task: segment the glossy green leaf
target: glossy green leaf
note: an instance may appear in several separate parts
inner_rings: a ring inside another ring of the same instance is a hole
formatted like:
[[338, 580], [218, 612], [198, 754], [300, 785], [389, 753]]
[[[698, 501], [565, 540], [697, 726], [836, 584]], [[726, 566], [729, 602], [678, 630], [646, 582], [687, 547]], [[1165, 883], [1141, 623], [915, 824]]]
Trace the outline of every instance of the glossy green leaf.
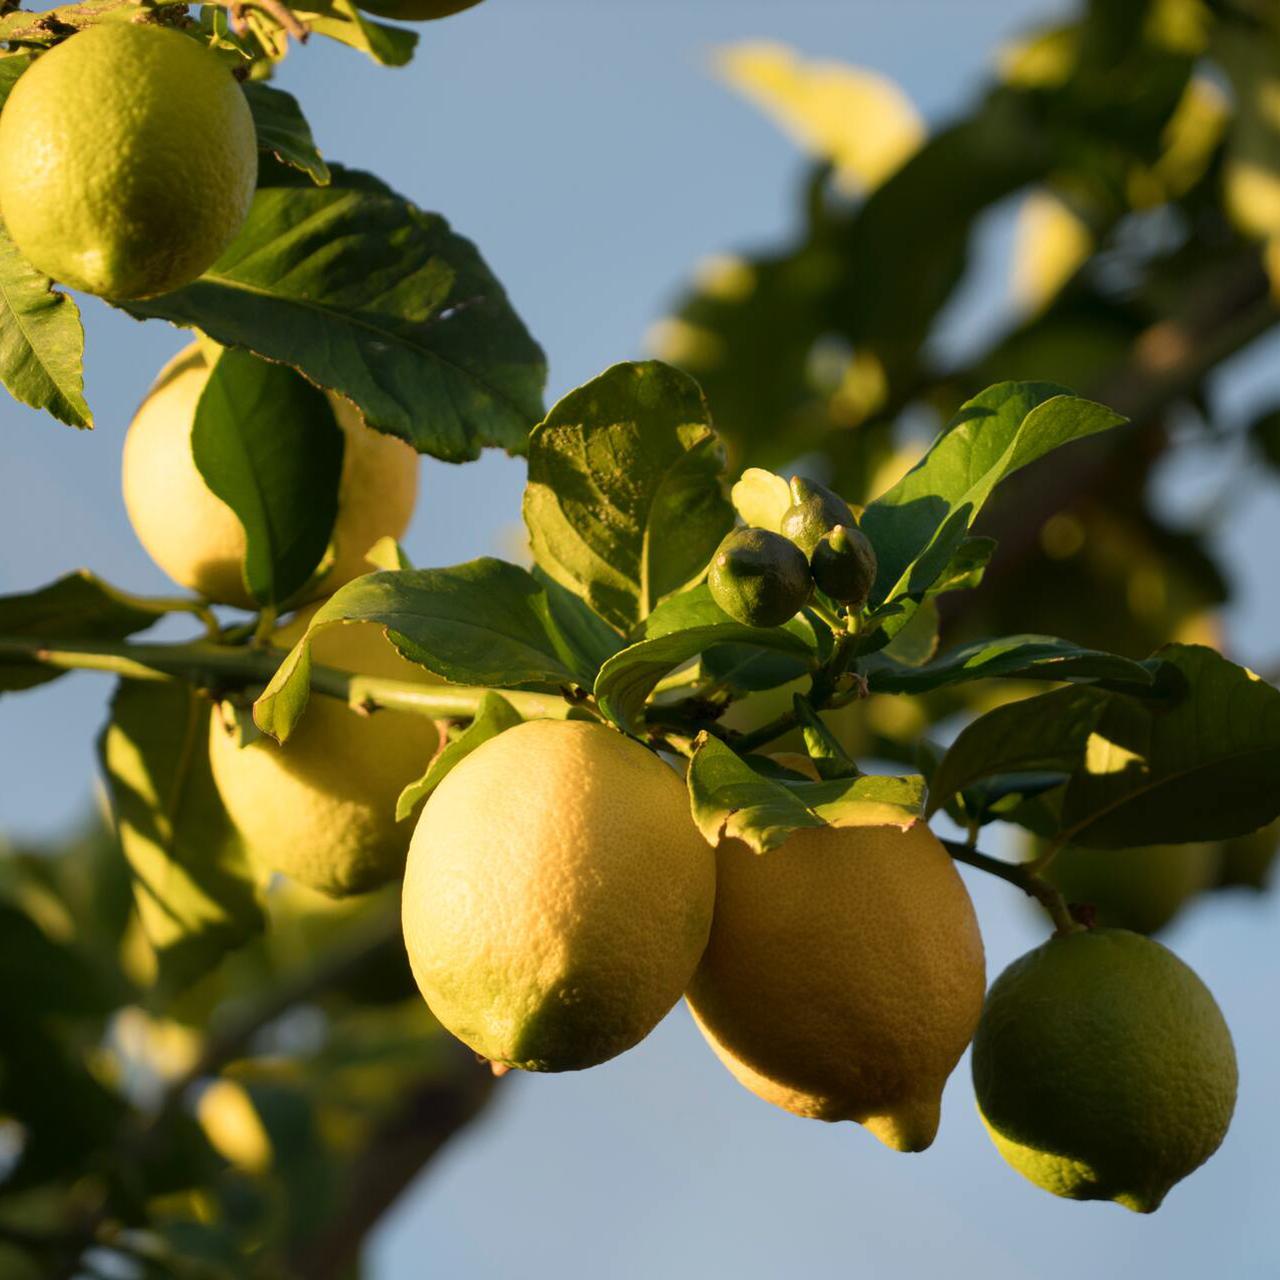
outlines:
[[423, 212], [372, 178], [333, 166], [331, 185], [320, 189], [284, 168], [256, 193], [247, 222], [234, 243], [204, 275], [182, 290], [158, 298], [121, 304], [138, 318], [155, 317], [202, 330], [222, 345], [244, 347], [272, 361], [291, 365], [320, 387], [336, 390], [353, 401], [371, 426], [409, 441], [418, 450], [453, 462], [474, 459], [486, 445], [523, 453], [530, 428], [542, 415], [543, 356], [473, 245], [453, 232], [442, 217]]
[[419, 37], [417, 32], [375, 21], [358, 9], [353, 0], [307, 0], [304, 7], [293, 11], [315, 33], [363, 52], [379, 64], [392, 67], [406, 66], [413, 56]]
[[1086, 742], [1105, 711], [1112, 695], [1086, 685], [1068, 687], [999, 707], [971, 722], [956, 738], [938, 766], [931, 783], [928, 810], [930, 816], [949, 803], [955, 794], [986, 778], [1014, 774], [1073, 773], [1083, 758]]
[[634, 732], [639, 726], [645, 702], [664, 675], [713, 645], [732, 643], [793, 654], [813, 662], [818, 646], [812, 625], [800, 615], [781, 628], [751, 628], [735, 621], [717, 607], [705, 584], [666, 601], [646, 620], [641, 639], [604, 662], [595, 681], [595, 694], [602, 710], [620, 727]]
[[1110, 686], [1130, 686], [1139, 690], [1154, 687], [1158, 662], [1138, 662], [1112, 654], [1086, 649], [1059, 638], [1023, 635], [970, 643], [923, 665], [913, 666], [894, 660], [892, 647], [870, 658], [863, 668], [872, 691], [888, 693], [918, 693], [971, 680], [999, 678], [1105, 683]]
[[1185, 690], [1171, 708], [1147, 705], [1118, 695], [1111, 699], [1088, 739], [1080, 766], [1069, 783], [1063, 807], [1063, 830], [1073, 843], [1093, 847], [1117, 847], [1225, 839], [1250, 833], [1280, 815], [1280, 690], [1205, 646], [1170, 645], [1156, 655], [1185, 679]]
[[317, 149], [309, 126], [296, 99], [290, 94], [267, 84], [251, 81], [242, 86], [253, 116], [259, 147], [272, 153], [279, 161], [308, 175], [317, 186], [327, 185], [331, 178], [329, 168]]
[[280, 606], [309, 582], [329, 546], [336, 517], [345, 443], [328, 397], [287, 366], [269, 363], [241, 349], [226, 349], [218, 356], [198, 401], [192, 431], [192, 450], [196, 465], [211, 491], [231, 508], [244, 528], [247, 543], [243, 574], [248, 591], [260, 604]]
[[372, 573], [349, 582], [324, 603], [255, 705], [254, 720], [263, 731], [284, 742], [305, 710], [310, 672], [310, 639], [319, 628], [344, 622], [373, 622], [385, 628], [392, 644], [405, 657], [453, 683], [507, 688], [527, 684], [590, 685], [595, 673], [565, 638], [553, 618], [546, 591], [528, 571], [496, 559], [484, 558], [451, 568]]
[[808, 828], [895, 825], [906, 829], [920, 818], [925, 785], [921, 777], [857, 776], [820, 782], [790, 782], [763, 776], [716, 738], [706, 738], [698, 747], [689, 765], [688, 782], [694, 821], [708, 843], [717, 844], [723, 838], [741, 839], [759, 854], [779, 847], [793, 831]]
[[402, 821], [409, 817], [417, 806], [430, 795], [454, 767], [481, 745], [502, 732], [522, 722], [522, 718], [500, 694], [490, 693], [485, 695], [471, 724], [433, 759], [423, 777], [405, 787], [397, 800], [396, 821]]
[[866, 508], [861, 527], [875, 546], [880, 566], [871, 600], [876, 604], [905, 596], [919, 599], [948, 571], [970, 528], [1000, 481], [1060, 446], [1121, 424], [1125, 419], [1103, 406], [1076, 397], [1051, 383], [1004, 383], [991, 387], [965, 404], [925, 456], [900, 482]]
[[[48, 642], [63, 640], [80, 642], [121, 640], [146, 629], [166, 614], [164, 605], [125, 595], [84, 569], [69, 574], [36, 591], [0, 597], [0, 637], [29, 637]], [[26, 689], [55, 679], [66, 673], [58, 669], [25, 661], [18, 655], [6, 655], [0, 642], [0, 692]]]
[[131, 869], [138, 916], [158, 960], [160, 984], [171, 990], [181, 989], [213, 968], [225, 954], [260, 932], [264, 923], [259, 896], [242, 841], [233, 828], [216, 792], [208, 759], [210, 703], [186, 684], [122, 682], [112, 702], [111, 718], [98, 744], [120, 842]]
[[697, 580], [734, 518], [722, 488], [723, 450], [710, 425], [708, 408], [694, 380], [660, 362], [619, 364], [559, 401], [531, 436], [524, 514], [537, 564], [552, 578], [587, 601], [595, 612], [624, 634], [648, 616], [661, 600]]
[[24, 258], [6, 232], [0, 226], [0, 379], [15, 399], [34, 408], [46, 410], [62, 423], [79, 428], [92, 428], [93, 418], [83, 394], [83, 330], [77, 305], [70, 297], [53, 289], [52, 282]]

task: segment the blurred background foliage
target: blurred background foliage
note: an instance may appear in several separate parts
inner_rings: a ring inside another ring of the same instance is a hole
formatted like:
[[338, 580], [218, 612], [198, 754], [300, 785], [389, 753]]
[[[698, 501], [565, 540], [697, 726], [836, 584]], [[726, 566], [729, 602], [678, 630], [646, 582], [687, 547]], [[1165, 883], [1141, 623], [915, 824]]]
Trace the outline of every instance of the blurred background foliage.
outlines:
[[[782, 46], [748, 44], [722, 51], [719, 74], [779, 122], [814, 159], [787, 242], [707, 259], [653, 338], [655, 350], [702, 381], [733, 467], [805, 468], [860, 504], [891, 485], [963, 400], [993, 381], [1042, 378], [1111, 404], [1134, 420], [1035, 467], [981, 523], [1001, 547], [979, 592], [953, 595], [919, 638], [919, 654], [984, 633], [1043, 632], [1140, 658], [1171, 639], [1224, 644], [1216, 613], [1230, 596], [1230, 566], [1215, 563], [1211, 536], [1235, 485], [1280, 482], [1280, 401], [1248, 422], [1221, 422], [1209, 386], [1216, 369], [1280, 320], [1280, 10], [1268, 0], [1091, 0], [1072, 22], [1035, 32], [999, 52], [996, 78], [968, 113], [930, 134], [903, 93], [879, 76], [856, 67], [804, 61]], [[127, 870], [107, 824], [97, 818], [59, 848], [8, 848], [0, 859], [0, 1056], [0, 1275], [7, 1277], [357, 1277], [362, 1239], [422, 1166], [485, 1105], [493, 1079], [436, 1027], [414, 991], [399, 940], [394, 893], [336, 906], [285, 882], [271, 886], [269, 930], [186, 991], [164, 990], [136, 919]], [[1234, 842], [1101, 853], [1067, 850], [1055, 869], [1065, 892], [1106, 922], [1156, 932], [1203, 892], [1266, 887], [1280, 838], [1276, 828]], [[918, 738], [942, 739], [995, 696], [977, 685], [957, 694], [880, 698], [831, 714], [846, 745], [866, 758], [916, 759]], [[963, 293], [988, 221], [1017, 207], [1008, 292], [997, 311], [961, 341], [940, 342], [940, 326]], [[1174, 525], [1153, 500], [1153, 475], [1171, 448], [1189, 438], [1229, 459], [1221, 500]], [[791, 698], [784, 685], [732, 709], [738, 728], [770, 718]]]

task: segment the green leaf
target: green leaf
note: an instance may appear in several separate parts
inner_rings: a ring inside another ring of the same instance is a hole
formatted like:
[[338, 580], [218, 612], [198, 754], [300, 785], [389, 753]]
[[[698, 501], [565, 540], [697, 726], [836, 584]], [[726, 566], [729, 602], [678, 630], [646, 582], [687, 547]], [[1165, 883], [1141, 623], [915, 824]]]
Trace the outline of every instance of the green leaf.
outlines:
[[901, 481], [867, 508], [861, 526], [875, 547], [880, 567], [871, 600], [877, 604], [904, 596], [920, 599], [949, 570], [973, 523], [1000, 480], [1064, 444], [1119, 425], [1125, 420], [1106, 407], [1077, 398], [1051, 383], [1003, 383], [989, 388], [965, 404], [922, 460]]
[[333, 184], [323, 188], [293, 182], [286, 171], [258, 190], [242, 233], [208, 272], [186, 288], [158, 298], [121, 304], [136, 318], [160, 317], [180, 326], [199, 328], [222, 345], [244, 347], [267, 359], [291, 365], [317, 385], [352, 399], [370, 426], [405, 439], [420, 451], [451, 461], [471, 460], [490, 444], [521, 454], [531, 427], [541, 416], [545, 360], [472, 243], [453, 233], [444, 218], [421, 211], [372, 178], [332, 166]]
[[344, 585], [317, 612], [255, 706], [254, 720], [263, 731], [284, 742], [305, 709], [310, 672], [310, 645], [313, 634], [322, 627], [348, 621], [377, 623], [386, 629], [389, 640], [403, 656], [455, 684], [497, 686], [590, 684], [595, 674], [565, 638], [554, 620], [545, 590], [528, 571], [489, 557], [451, 568], [372, 573]]
[[373, 21], [348, 0], [329, 0], [328, 3], [308, 4], [306, 8], [294, 10], [295, 15], [316, 33], [365, 53], [376, 62], [386, 66], [397, 67], [407, 65], [412, 58], [419, 38], [417, 32]]
[[0, 902], [0, 976], [6, 991], [6, 1010], [8, 1014], [39, 1018], [52, 1014], [71, 1016], [105, 1014], [115, 1007], [116, 1002], [96, 971], [81, 952], [49, 937], [27, 913], [12, 903]]
[[192, 432], [192, 449], [196, 465], [211, 491], [231, 508], [245, 530], [247, 546], [242, 576], [250, 593], [261, 604], [280, 606], [308, 583], [328, 548], [337, 514], [344, 441], [328, 397], [287, 366], [268, 363], [243, 350], [227, 349], [217, 357], [197, 405]]
[[715, 645], [703, 652], [701, 659], [702, 675], [724, 683], [727, 688], [739, 694], [773, 689], [803, 676], [812, 667], [809, 659], [791, 654], [759, 649], [747, 644]]
[[851, 778], [859, 776], [861, 772], [854, 761], [814, 709], [808, 698], [801, 694], [794, 694], [793, 703], [807, 752], [823, 780]]
[[398, 799], [395, 818], [398, 822], [408, 818], [420, 802], [426, 799], [456, 765], [483, 743], [522, 722], [522, 718], [500, 694], [488, 693], [481, 702], [473, 721], [461, 735], [445, 747], [431, 762], [423, 778], [405, 787]]
[[[46, 642], [67, 641], [116, 641], [145, 630], [166, 614], [163, 605], [136, 599], [114, 589], [85, 569], [69, 574], [33, 592], [0, 597], [0, 636], [36, 638]], [[26, 689], [55, 679], [66, 673], [54, 668], [22, 661], [21, 657], [8, 658], [0, 650], [0, 692]]]
[[812, 626], [801, 615], [779, 628], [751, 628], [733, 620], [714, 603], [705, 584], [666, 601], [645, 622], [641, 640], [617, 653], [602, 665], [593, 688], [601, 709], [619, 726], [634, 733], [640, 725], [644, 704], [664, 675], [713, 645], [734, 643], [799, 655], [812, 662], [818, 645]]
[[161, 985], [169, 990], [181, 989], [213, 968], [227, 951], [238, 947], [262, 930], [264, 921], [257, 888], [242, 843], [229, 821], [214, 786], [208, 758], [210, 704], [187, 684], [122, 682], [112, 702], [111, 718], [98, 744], [120, 841], [133, 874], [135, 899], [141, 924], [157, 956]]
[[530, 438], [529, 475], [523, 510], [537, 564], [553, 579], [586, 600], [595, 612], [624, 634], [648, 616], [661, 600], [697, 581], [734, 518], [720, 483], [725, 459], [699, 387], [689, 376], [658, 362], [619, 364], [559, 401]]
[[260, 149], [270, 152], [281, 162], [308, 175], [316, 185], [327, 186], [331, 179], [329, 168], [317, 149], [309, 126], [296, 99], [288, 93], [263, 83], [251, 81], [241, 85], [252, 113]]
[[873, 693], [917, 693], [972, 680], [998, 678], [1104, 683], [1150, 690], [1155, 685], [1158, 662], [1140, 662], [1103, 652], [1084, 648], [1054, 637], [1023, 635], [992, 641], [979, 641], [958, 648], [920, 667], [893, 660], [893, 646], [865, 662], [864, 672]]
[[762, 776], [717, 738], [706, 738], [698, 747], [689, 765], [688, 780], [694, 822], [707, 841], [715, 846], [723, 838], [741, 839], [759, 854], [779, 847], [793, 831], [806, 828], [893, 825], [906, 829], [919, 819], [924, 797], [924, 778], [863, 775], [821, 782], [787, 782]]
[[75, 301], [52, 288], [50, 279], [38, 271], [23, 257], [4, 229], [0, 226], [0, 379], [15, 399], [34, 408], [46, 410], [62, 423], [79, 428], [92, 428], [93, 418], [83, 394], [83, 330]]
[[780, 532], [781, 520], [792, 501], [789, 485], [785, 479], [775, 473], [759, 468], [748, 468], [731, 489], [731, 498], [733, 507], [746, 526], [764, 529], [773, 532]]
[[948, 804], [955, 794], [986, 778], [1009, 774], [1073, 773], [1083, 758], [1085, 745], [1112, 697], [1101, 690], [1082, 685], [1069, 687], [1001, 706], [973, 721], [962, 730], [944, 756], [932, 779], [927, 815], [931, 815]]
[[1158, 657], [1186, 679], [1185, 693], [1169, 710], [1118, 696], [1112, 698], [1088, 738], [1081, 764], [1067, 788], [1062, 817], [1063, 831], [1073, 843], [1095, 848], [1228, 839], [1252, 832], [1280, 815], [1280, 690], [1204, 646], [1172, 645], [1158, 651]]

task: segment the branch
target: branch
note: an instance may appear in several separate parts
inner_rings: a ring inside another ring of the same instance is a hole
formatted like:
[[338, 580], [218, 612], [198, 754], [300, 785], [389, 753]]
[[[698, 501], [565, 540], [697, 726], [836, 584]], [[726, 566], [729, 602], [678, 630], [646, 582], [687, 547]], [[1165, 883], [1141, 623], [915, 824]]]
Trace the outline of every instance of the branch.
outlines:
[[942, 838], [941, 842], [953, 859], [989, 873], [1017, 887], [1040, 903], [1055, 923], [1055, 936], [1080, 931], [1083, 927], [1074, 918], [1063, 895], [1051, 884], [1032, 871], [1029, 866], [1008, 863], [985, 854], [962, 842]]
[[[171, 645], [148, 643], [74, 643], [23, 637], [0, 637], [0, 667], [33, 663], [62, 670], [96, 670], [129, 679], [159, 681], [181, 679], [217, 694], [267, 685], [286, 655], [271, 650], [201, 643]], [[361, 711], [396, 710], [437, 718], [472, 718], [489, 689], [462, 685], [432, 685], [367, 677], [323, 666], [311, 667], [311, 689], [336, 698]], [[521, 715], [530, 718], [564, 716], [565, 704], [563, 697], [503, 689], [501, 693]]]

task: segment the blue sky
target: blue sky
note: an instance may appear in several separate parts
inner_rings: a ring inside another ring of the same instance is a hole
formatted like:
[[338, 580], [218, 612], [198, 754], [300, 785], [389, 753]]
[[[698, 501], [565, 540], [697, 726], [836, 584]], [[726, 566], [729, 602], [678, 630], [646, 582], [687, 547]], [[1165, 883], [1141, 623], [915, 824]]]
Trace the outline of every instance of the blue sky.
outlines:
[[[427, 1172], [376, 1236], [369, 1271], [377, 1280], [486, 1280], [518, 1275], [576, 1280], [733, 1275], [748, 1280], [795, 1274], [917, 1278], [941, 1272], [1002, 1280], [1131, 1274], [1252, 1280], [1280, 1274], [1279, 1196], [1280, 1113], [1271, 1096], [1280, 1068], [1275, 1012], [1280, 898], [1217, 898], [1181, 920], [1168, 940], [1211, 984], [1235, 1032], [1242, 1065], [1241, 1106], [1223, 1151], [1149, 1219], [1110, 1206], [1065, 1204], [1028, 1187], [998, 1160], [979, 1128], [963, 1063], [949, 1087], [939, 1143], [923, 1156], [890, 1154], [857, 1128], [799, 1121], [758, 1102], [723, 1073], [680, 1008], [637, 1050], [589, 1074], [510, 1080], [489, 1114]], [[390, 72], [321, 41], [290, 56], [280, 83], [300, 96], [326, 155], [371, 169], [476, 240], [550, 356], [552, 398], [616, 361], [644, 354], [643, 336], [702, 255], [770, 241], [789, 226], [801, 161], [787, 140], [707, 74], [709, 50], [727, 40], [765, 36], [878, 69], [899, 80], [930, 119], [942, 119], [979, 86], [997, 40], [1072, 6], [1037, 0], [490, 0], [472, 13], [423, 29], [422, 53], [409, 69]], [[117, 489], [122, 430], [158, 367], [185, 339], [160, 323], [142, 325], [86, 299], [88, 393], [99, 425], [80, 435], [7, 402], [0, 405], [8, 446], [0, 494], [0, 592], [32, 587], [80, 563], [135, 591], [167, 589], [131, 534]], [[93, 743], [108, 690], [100, 678], [80, 676], [0, 705], [5, 743], [0, 832], [46, 835], [65, 829], [89, 802]], [[416, 563], [441, 565], [500, 549], [518, 519], [523, 464], [495, 455], [467, 468], [426, 463], [421, 509], [405, 542]], [[1280, 656], [1273, 564], [1246, 552], [1277, 538], [1280, 506], [1274, 487], [1245, 494], [1224, 540], [1242, 596], [1229, 621], [1239, 655], [1261, 665]], [[1044, 934], [1015, 891], [978, 874], [968, 877], [982, 919], [992, 975]], [[1224, 411], [1235, 415], [1280, 390], [1274, 343], [1221, 378]], [[1189, 450], [1167, 466], [1160, 495], [1176, 510], [1204, 494], [1204, 460]], [[980, 272], [969, 295], [977, 312], [1002, 284], [994, 268]], [[1007, 223], [996, 219], [986, 239], [997, 252]]]

